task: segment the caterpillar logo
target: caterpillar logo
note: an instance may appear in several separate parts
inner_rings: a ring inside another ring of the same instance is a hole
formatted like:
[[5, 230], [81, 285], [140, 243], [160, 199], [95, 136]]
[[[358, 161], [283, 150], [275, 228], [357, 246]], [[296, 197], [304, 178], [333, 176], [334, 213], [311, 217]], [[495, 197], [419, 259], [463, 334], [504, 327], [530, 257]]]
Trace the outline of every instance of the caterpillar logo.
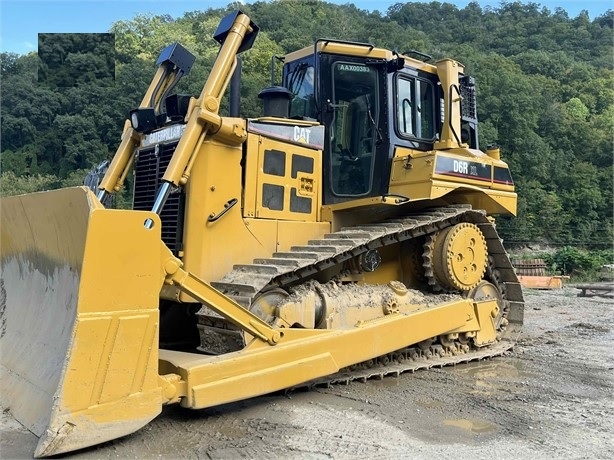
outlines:
[[361, 65], [340, 64], [338, 68], [342, 71], [359, 72], [369, 72], [369, 68], [365, 66]]
[[294, 130], [294, 141], [305, 144], [310, 142], [310, 139], [311, 129], [303, 128], [296, 126], [295, 125]]
[[321, 150], [324, 146], [324, 126], [320, 125], [294, 126], [290, 126], [285, 124], [277, 124], [268, 122], [262, 123], [251, 120], [248, 123], [248, 132], [260, 134], [271, 138], [281, 140], [285, 142], [289, 141], [304, 146], [308, 148]]

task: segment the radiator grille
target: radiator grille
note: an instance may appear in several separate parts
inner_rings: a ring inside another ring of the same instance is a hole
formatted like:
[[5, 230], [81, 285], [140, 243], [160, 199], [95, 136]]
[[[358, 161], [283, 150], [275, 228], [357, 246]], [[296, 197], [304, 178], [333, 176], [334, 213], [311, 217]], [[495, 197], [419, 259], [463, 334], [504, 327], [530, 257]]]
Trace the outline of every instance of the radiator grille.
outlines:
[[[156, 193], [160, 186], [161, 180], [175, 150], [177, 142], [154, 146], [150, 148], [140, 150], [135, 165], [133, 210], [151, 210], [155, 201]], [[176, 256], [182, 249], [183, 221], [185, 194], [182, 188], [170, 194], [160, 215], [162, 223], [162, 240]]]

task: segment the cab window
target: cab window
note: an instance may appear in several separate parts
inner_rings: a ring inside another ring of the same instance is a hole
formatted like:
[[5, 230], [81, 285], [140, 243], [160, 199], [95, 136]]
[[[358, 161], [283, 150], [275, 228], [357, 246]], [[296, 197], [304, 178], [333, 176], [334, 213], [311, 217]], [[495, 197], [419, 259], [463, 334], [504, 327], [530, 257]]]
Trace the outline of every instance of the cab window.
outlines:
[[396, 102], [397, 106], [397, 129], [398, 133], [401, 137], [405, 137], [429, 140], [435, 138], [435, 120], [434, 91], [432, 83], [426, 80], [403, 76], [397, 79], [397, 98]]
[[314, 99], [314, 68], [312, 65], [302, 64], [294, 69], [288, 76], [287, 81], [287, 88], [292, 92], [293, 96], [290, 106], [290, 117], [301, 118], [316, 118], [317, 114]]

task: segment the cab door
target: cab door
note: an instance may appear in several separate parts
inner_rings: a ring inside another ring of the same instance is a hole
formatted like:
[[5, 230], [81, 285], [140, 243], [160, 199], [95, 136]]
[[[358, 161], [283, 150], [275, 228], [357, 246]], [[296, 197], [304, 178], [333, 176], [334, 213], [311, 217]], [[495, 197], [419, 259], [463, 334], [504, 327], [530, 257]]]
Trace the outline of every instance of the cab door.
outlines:
[[381, 196], [387, 192], [391, 161], [387, 129], [386, 85], [386, 72], [384, 62], [354, 57], [320, 54], [320, 81], [318, 98], [322, 107], [321, 118], [326, 127], [326, 142], [324, 156], [324, 204], [330, 204], [373, 196]]

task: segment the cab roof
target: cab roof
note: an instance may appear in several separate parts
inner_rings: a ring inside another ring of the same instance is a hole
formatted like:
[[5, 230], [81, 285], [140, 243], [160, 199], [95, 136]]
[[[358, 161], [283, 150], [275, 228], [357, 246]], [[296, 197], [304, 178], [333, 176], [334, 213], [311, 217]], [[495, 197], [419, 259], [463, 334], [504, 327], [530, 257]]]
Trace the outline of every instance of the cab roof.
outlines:
[[387, 61], [397, 57], [402, 57], [405, 61], [405, 65], [420, 70], [431, 73], [437, 73], [436, 66], [402, 54], [396, 54], [390, 50], [376, 47], [372, 44], [355, 42], [351, 42], [329, 39], [318, 39], [314, 45], [289, 53], [285, 57], [285, 63], [289, 63], [306, 57], [314, 54], [314, 49], [321, 53], [333, 54], [346, 56], [372, 58], [373, 59], [383, 59]]

